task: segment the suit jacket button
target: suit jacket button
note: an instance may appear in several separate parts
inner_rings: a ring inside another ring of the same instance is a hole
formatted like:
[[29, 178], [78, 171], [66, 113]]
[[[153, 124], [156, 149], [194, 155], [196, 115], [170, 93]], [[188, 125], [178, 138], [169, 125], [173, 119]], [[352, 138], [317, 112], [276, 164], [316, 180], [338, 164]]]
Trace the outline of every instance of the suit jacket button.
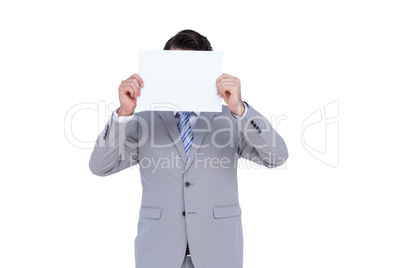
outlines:
[[253, 125], [254, 129], [257, 125], [255, 122]]
[[260, 130], [259, 128], [258, 133], [261, 133], [261, 129]]
[[191, 183], [187, 182], [184, 184], [188, 187], [191, 185], [189, 184]]
[[182, 215], [185, 216], [185, 211], [184, 212], [183, 210]]
[[252, 119], [250, 122], [253, 126], [254, 122]]

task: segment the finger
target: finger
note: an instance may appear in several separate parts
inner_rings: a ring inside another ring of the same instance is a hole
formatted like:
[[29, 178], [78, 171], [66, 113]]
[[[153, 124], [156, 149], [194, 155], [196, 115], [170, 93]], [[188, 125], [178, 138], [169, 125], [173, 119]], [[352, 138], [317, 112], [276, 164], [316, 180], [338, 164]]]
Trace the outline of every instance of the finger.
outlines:
[[218, 94], [221, 98], [222, 97], [221, 92], [222, 89], [221, 86], [217, 86], [217, 96]]
[[142, 79], [138, 74], [135, 74], [133, 75], [135, 79], [136, 78], [138, 81], [140, 85], [141, 83], [142, 88], [144, 85], [144, 83]]
[[135, 79], [135, 75], [137, 74], [134, 74], [132, 75], [125, 80], [134, 79]]
[[143, 88], [144, 84], [144, 83], [141, 77], [137, 74], [135, 74], [131, 75], [128, 79], [127, 77], [127, 80], [135, 79], [139, 81], [139, 85], [140, 83]]
[[129, 84], [134, 91], [134, 96], [136, 99], [139, 95], [140, 97], [140, 87], [138, 81], [135, 79], [131, 79], [133, 80], [130, 80]]
[[223, 74], [219, 76], [216, 81], [216, 85], [218, 85], [220, 81], [226, 74]]
[[230, 93], [231, 92], [235, 89], [234, 88], [238, 86], [238, 84], [237, 83], [229, 82], [221, 82], [219, 85], [219, 92], [220, 92], [222, 96], [226, 96], [226, 92]]
[[218, 95], [221, 94], [221, 90], [222, 84], [225, 80], [226, 81], [227, 78], [224, 77], [225, 74], [221, 75], [217, 80], [216, 86], [217, 88], [217, 93]]
[[219, 94], [221, 98], [225, 96], [225, 93], [226, 89], [224, 85], [223, 84], [220, 84], [219, 88], [218, 86], [218, 96]]
[[131, 97], [135, 98], [136, 96], [135, 87], [133, 82], [131, 82], [123, 81], [122, 86], [122, 93], [125, 94], [129, 93]]
[[221, 78], [217, 84], [217, 86], [218, 86], [223, 83], [226, 83], [239, 84], [239, 80], [237, 78], [231, 77], [223, 77], [222, 80]]
[[239, 86], [239, 82], [238, 84], [237, 81], [224, 80], [220, 82], [218, 86], [226, 85], [227, 86]]
[[220, 97], [223, 98], [226, 96], [226, 89], [223, 85], [220, 90]]
[[217, 84], [223, 79], [234, 77], [225, 73], [224, 73], [218, 77], [216, 83]]
[[135, 79], [133, 82], [134, 87], [135, 89], [136, 97], [141, 95], [141, 88], [139, 84], [138, 80]]

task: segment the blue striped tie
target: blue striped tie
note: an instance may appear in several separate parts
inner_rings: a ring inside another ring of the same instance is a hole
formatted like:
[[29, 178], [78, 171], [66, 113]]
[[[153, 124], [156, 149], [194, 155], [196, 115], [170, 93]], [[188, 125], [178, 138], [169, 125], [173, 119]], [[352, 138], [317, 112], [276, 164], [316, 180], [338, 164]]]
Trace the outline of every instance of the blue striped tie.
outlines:
[[191, 126], [189, 119], [192, 112], [178, 112], [179, 117], [178, 126], [179, 132], [184, 146], [184, 150], [188, 159], [190, 151], [193, 139], [193, 134]]

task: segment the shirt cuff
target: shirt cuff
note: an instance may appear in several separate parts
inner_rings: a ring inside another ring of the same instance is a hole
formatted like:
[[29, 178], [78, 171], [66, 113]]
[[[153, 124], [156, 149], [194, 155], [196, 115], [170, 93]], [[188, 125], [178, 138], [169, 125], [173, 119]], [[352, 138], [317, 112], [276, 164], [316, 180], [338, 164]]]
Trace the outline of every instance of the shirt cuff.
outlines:
[[118, 108], [117, 109], [113, 111], [112, 116], [113, 120], [116, 122], [125, 122], [129, 120], [133, 119], [134, 112], [132, 115], [128, 116], [118, 116], [117, 112]]
[[248, 105], [244, 100], [243, 102], [245, 106], [245, 109], [244, 114], [240, 117], [236, 115], [232, 112], [231, 111], [232, 116], [233, 116], [238, 119], [243, 119], [247, 113], [249, 107]]

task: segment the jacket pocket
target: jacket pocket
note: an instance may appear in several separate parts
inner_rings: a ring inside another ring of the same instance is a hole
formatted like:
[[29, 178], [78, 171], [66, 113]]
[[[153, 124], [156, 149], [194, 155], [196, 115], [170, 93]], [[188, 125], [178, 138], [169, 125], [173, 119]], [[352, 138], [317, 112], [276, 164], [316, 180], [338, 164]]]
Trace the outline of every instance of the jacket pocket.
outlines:
[[139, 216], [140, 218], [155, 219], [155, 220], [160, 219], [161, 215], [162, 209], [158, 207], [147, 207], [141, 206]]
[[229, 217], [240, 216], [242, 213], [241, 209], [239, 204], [233, 204], [229, 205], [214, 206], [213, 211], [214, 218], [218, 219], [219, 218], [224, 218]]

